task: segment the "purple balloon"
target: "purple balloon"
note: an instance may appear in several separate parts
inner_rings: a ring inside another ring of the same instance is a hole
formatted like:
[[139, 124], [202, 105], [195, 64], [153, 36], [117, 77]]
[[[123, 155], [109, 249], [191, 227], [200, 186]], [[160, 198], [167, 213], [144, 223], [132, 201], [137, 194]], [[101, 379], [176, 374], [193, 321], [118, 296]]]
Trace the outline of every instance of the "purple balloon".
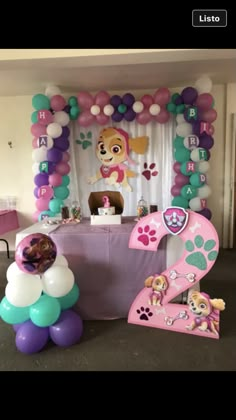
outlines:
[[15, 340], [17, 349], [21, 352], [27, 354], [31, 354], [36, 353], [43, 349], [43, 347], [47, 344], [49, 337], [49, 331], [48, 327], [42, 328], [44, 327], [39, 327], [34, 324], [29, 320], [22, 324], [20, 328], [17, 331]]
[[189, 177], [184, 175], [181, 173], [179, 174], [177, 174], [174, 179], [176, 186], [181, 187], [182, 187], [187, 184], [189, 184]]
[[211, 220], [212, 216], [212, 213], [210, 209], [206, 208], [202, 209], [203, 210], [196, 212], [198, 213], [205, 217], [209, 220]]
[[125, 112], [124, 117], [125, 120], [130, 122], [134, 120], [136, 116], [136, 114], [131, 107], [130, 109], [127, 109], [129, 110]]
[[12, 325], [13, 327], [13, 329], [16, 333], [23, 324], [24, 326], [24, 323], [21, 323]]
[[181, 96], [185, 104], [187, 104], [192, 105], [195, 101], [197, 99], [198, 93], [196, 89], [192, 87], [187, 87], [181, 92]]
[[115, 108], [117, 108], [121, 103], [122, 105], [122, 102], [121, 97], [117, 95], [113, 95], [110, 100], [110, 104]]
[[193, 133], [194, 134], [198, 136], [199, 138], [200, 134], [200, 121], [196, 121], [192, 123]]
[[37, 198], [39, 198], [38, 193], [38, 187], [35, 187], [34, 190], [34, 196]]
[[65, 151], [69, 149], [70, 144], [68, 140], [68, 139], [61, 137], [53, 140], [54, 142], [54, 147], [64, 152]]
[[181, 173], [180, 166], [181, 168], [181, 163], [179, 162], [175, 162], [173, 166], [173, 170], [177, 173], [179, 173], [177, 174]]
[[56, 148], [51, 148], [51, 149], [47, 151], [47, 157], [48, 161], [50, 161], [56, 163], [60, 162], [62, 159], [62, 151], [61, 151]]
[[49, 179], [49, 175], [44, 173], [41, 173], [37, 174], [34, 178], [34, 182], [37, 187], [39, 187], [44, 186], [49, 184], [48, 177]]
[[63, 110], [65, 112], [69, 114], [70, 112], [71, 106], [70, 105], [66, 105]]
[[[124, 103], [126, 106], [130, 107], [134, 104], [135, 100], [135, 97], [130, 93], [126, 93], [122, 98], [123, 105]], [[126, 121], [131, 121], [129, 120], [128, 120]]]
[[179, 196], [181, 193], [181, 188], [183, 188], [177, 185], [173, 185], [171, 189], [171, 192], [172, 196]]
[[62, 127], [62, 132], [61, 137], [68, 138], [70, 135], [70, 130], [67, 126], [63, 126], [65, 127]]
[[80, 341], [83, 331], [83, 324], [82, 320], [78, 314], [72, 310], [69, 309], [62, 312], [59, 319], [56, 323], [49, 327], [49, 333], [52, 340], [57, 346], [65, 347], [73, 345]]
[[174, 103], [176, 106], [179, 105], [183, 104], [183, 99], [180, 94], [175, 100]]
[[113, 121], [118, 122], [122, 121], [123, 117], [123, 114], [122, 114], [117, 111], [115, 111], [112, 115], [111, 117]]
[[214, 144], [214, 140], [211, 135], [205, 134], [201, 134], [199, 138], [200, 142], [199, 143], [199, 147], [201, 147], [205, 149], [209, 149], [208, 150], [212, 148]]
[[207, 156], [206, 160], [208, 161], [210, 159], [211, 155], [210, 151], [207, 149], [205, 149], [207, 154]]

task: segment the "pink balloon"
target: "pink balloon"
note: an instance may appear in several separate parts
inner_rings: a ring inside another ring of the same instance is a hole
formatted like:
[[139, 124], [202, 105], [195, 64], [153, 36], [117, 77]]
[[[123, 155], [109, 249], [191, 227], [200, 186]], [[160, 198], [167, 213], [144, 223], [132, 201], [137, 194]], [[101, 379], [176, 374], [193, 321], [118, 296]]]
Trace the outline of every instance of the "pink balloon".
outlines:
[[40, 110], [37, 112], [37, 116], [39, 124], [43, 125], [47, 125], [53, 122], [53, 114], [48, 110]]
[[174, 179], [176, 185], [182, 188], [184, 185], [189, 184], [189, 177], [182, 174], [177, 174]]
[[39, 214], [40, 216], [41, 211], [38, 210], [33, 213], [32, 218], [34, 222], [38, 222]]
[[45, 135], [46, 133], [46, 127], [38, 123], [34, 123], [31, 127], [31, 134], [35, 137], [37, 138], [41, 136], [41, 135]]
[[54, 187], [60, 186], [62, 183], [62, 176], [58, 173], [54, 173], [50, 175], [49, 176], [49, 184]]
[[173, 166], [173, 170], [177, 173], [181, 173], [180, 166], [181, 168], [181, 163], [179, 162], [175, 162]]
[[139, 124], [144, 125], [151, 121], [152, 120], [152, 116], [151, 115], [147, 109], [144, 109], [142, 112], [137, 115], [136, 119]]
[[108, 123], [110, 119], [110, 117], [105, 115], [105, 114], [102, 113], [96, 116], [96, 120], [99, 125], [104, 125], [108, 124]]
[[66, 151], [67, 152], [63, 152], [62, 157], [62, 162], [68, 162], [70, 159], [70, 154]]
[[183, 188], [177, 185], [173, 185], [171, 189], [171, 192], [172, 196], [179, 196], [181, 193], [181, 188]]
[[87, 92], [80, 92], [77, 97], [78, 101], [78, 105], [83, 109], [88, 110], [90, 110], [91, 106], [94, 104], [94, 100], [91, 94]]
[[169, 89], [165, 88], [161, 88], [157, 90], [154, 95], [154, 99], [155, 103], [159, 104], [161, 106], [165, 105], [169, 102], [170, 102], [171, 95]]
[[103, 91], [100, 91], [95, 97], [95, 104], [101, 107], [102, 108], [103, 108], [108, 104], [110, 100], [110, 96], [107, 92]]
[[163, 124], [161, 123], [165, 123], [168, 122], [170, 118], [170, 114], [166, 109], [162, 108], [160, 112], [157, 116], [154, 117], [157, 122]]
[[49, 209], [49, 201], [50, 201], [49, 199], [45, 199], [42, 197], [41, 197], [37, 199], [35, 203], [36, 207], [39, 211], [44, 211]]
[[141, 102], [143, 103], [144, 107], [149, 108], [154, 102], [154, 100], [152, 96], [147, 94], [143, 96], [142, 95]]
[[210, 93], [203, 93], [199, 95], [196, 100], [196, 105], [203, 111], [207, 111], [211, 109], [213, 102], [214, 99]]
[[41, 197], [45, 200], [49, 200], [53, 197], [54, 193], [53, 188], [48, 185], [43, 186], [39, 187], [38, 192], [38, 197], [41, 198]]
[[217, 118], [217, 113], [215, 109], [210, 109], [206, 111], [202, 114], [203, 121], [210, 123], [214, 122]]
[[57, 173], [63, 176], [63, 175], [67, 175], [70, 171], [70, 169], [71, 169], [69, 164], [65, 162], [61, 162], [57, 164], [55, 169]]
[[65, 108], [66, 104], [66, 100], [60, 95], [55, 95], [51, 98], [50, 103], [50, 105], [53, 110], [57, 112], [57, 111], [61, 111]]
[[37, 138], [34, 138], [32, 142], [32, 147], [35, 148], [33, 149], [38, 148], [37, 142]]
[[213, 125], [210, 125], [209, 129], [209, 133], [211, 136], [214, 135], [215, 130]]
[[91, 125], [94, 121], [96, 121], [94, 116], [90, 113], [91, 112], [87, 110], [83, 112], [79, 115], [78, 121], [77, 119], [79, 125], [83, 127], [87, 127]]

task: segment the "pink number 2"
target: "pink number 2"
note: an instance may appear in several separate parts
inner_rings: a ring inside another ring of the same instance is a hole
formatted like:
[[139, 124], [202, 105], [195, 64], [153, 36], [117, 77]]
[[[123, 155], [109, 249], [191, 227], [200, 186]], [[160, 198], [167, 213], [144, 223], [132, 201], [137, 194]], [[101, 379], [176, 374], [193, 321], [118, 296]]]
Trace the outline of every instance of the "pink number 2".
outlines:
[[144, 287], [135, 299], [131, 306], [128, 317], [128, 323], [170, 330], [213, 338], [219, 338], [219, 312], [225, 309], [225, 302], [221, 299], [211, 299], [209, 295], [203, 292], [194, 290], [189, 294], [188, 305], [168, 303], [174, 298], [200, 281], [212, 268], [218, 255], [219, 245], [218, 235], [212, 223], [198, 213], [178, 207], [169, 207], [163, 212], [153, 213], [143, 218], [137, 223], [130, 236], [129, 248], [152, 251], [156, 251], [161, 240], [166, 234], [179, 235], [184, 243], [184, 253], [176, 263], [161, 273], [151, 273], [144, 281]]

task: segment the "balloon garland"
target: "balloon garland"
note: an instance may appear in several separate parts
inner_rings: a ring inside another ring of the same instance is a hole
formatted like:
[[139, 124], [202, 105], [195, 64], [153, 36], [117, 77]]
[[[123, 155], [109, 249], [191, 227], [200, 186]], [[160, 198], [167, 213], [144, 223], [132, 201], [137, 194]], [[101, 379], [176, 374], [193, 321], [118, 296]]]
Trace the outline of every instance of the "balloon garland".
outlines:
[[67, 347], [79, 342], [83, 331], [83, 323], [80, 317], [72, 308], [78, 300], [79, 296], [79, 289], [75, 281], [73, 272], [69, 269], [67, 259], [62, 255], [57, 255], [57, 251], [56, 246], [49, 236], [39, 233], [26, 236], [17, 246], [15, 253], [15, 261], [8, 268], [6, 275], [8, 281], [5, 291], [5, 295], [0, 304], [0, 312], [2, 320], [7, 323], [12, 325], [16, 334], [15, 342], [18, 350], [23, 353], [30, 354], [36, 353], [42, 350], [51, 339], [55, 344], [62, 347]]

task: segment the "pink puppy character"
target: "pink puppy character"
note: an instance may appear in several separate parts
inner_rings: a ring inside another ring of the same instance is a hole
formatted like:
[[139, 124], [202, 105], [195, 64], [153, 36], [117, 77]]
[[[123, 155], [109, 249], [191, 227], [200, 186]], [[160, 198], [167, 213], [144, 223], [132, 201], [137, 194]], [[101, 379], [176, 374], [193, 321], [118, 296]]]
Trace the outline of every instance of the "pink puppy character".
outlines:
[[160, 306], [163, 298], [168, 288], [168, 282], [166, 277], [162, 275], [158, 275], [156, 274], [153, 276], [149, 276], [145, 281], [145, 287], [150, 287], [152, 288], [152, 292], [150, 295], [148, 304], [152, 305], [156, 305]]

